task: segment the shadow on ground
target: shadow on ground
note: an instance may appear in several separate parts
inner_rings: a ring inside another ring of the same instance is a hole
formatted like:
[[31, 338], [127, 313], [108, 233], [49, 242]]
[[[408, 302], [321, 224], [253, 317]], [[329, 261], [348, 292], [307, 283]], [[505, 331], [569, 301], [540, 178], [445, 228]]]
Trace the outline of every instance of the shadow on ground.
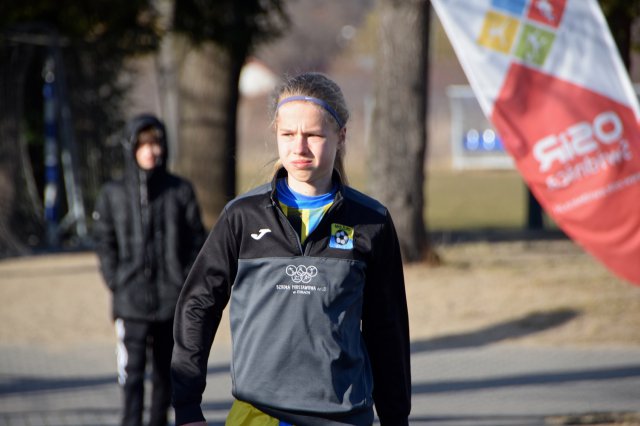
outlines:
[[413, 342], [411, 346], [411, 353], [417, 353], [427, 351], [460, 349], [487, 345], [509, 339], [514, 339], [541, 332], [564, 324], [579, 316], [580, 312], [572, 309], [560, 309], [547, 312], [534, 312], [523, 317], [470, 332], [439, 337]]
[[462, 380], [435, 381], [413, 384], [412, 389], [413, 394], [430, 394], [505, 388], [506, 387], [515, 387], [549, 385], [587, 381], [602, 381], [618, 379], [626, 379], [640, 376], [640, 363], [626, 366], [578, 370], [572, 371], [550, 372], [504, 376], [502, 377]]

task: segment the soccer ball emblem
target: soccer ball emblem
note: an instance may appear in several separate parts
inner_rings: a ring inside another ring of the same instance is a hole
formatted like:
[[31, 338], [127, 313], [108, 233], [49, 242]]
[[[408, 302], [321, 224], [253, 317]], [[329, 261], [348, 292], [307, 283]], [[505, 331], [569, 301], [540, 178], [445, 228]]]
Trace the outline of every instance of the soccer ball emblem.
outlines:
[[339, 230], [335, 235], [335, 240], [338, 244], [343, 245], [347, 244], [349, 240], [349, 237], [347, 233], [343, 230]]

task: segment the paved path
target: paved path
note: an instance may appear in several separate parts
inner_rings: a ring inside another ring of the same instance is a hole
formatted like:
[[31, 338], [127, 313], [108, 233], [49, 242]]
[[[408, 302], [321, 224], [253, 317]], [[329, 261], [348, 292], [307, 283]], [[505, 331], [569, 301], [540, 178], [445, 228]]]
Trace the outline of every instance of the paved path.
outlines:
[[[579, 413], [640, 411], [640, 348], [582, 349], [543, 348], [501, 344], [475, 347], [435, 347], [428, 342], [416, 342], [413, 346], [413, 398], [412, 425], [436, 425], [453, 426], [544, 425], [548, 416]], [[48, 350], [25, 347], [8, 347], [0, 343], [0, 425], [99, 426], [116, 426], [121, 395], [115, 381], [113, 347], [96, 345], [65, 350]], [[229, 353], [226, 348], [215, 349], [210, 362], [208, 384], [203, 406], [210, 425], [222, 425], [226, 411], [231, 403], [228, 369]]]
[[[413, 407], [411, 424], [456, 426], [467, 425], [544, 425], [548, 416], [579, 413], [640, 411], [640, 348], [580, 349], [567, 349], [495, 345], [457, 348], [433, 347], [427, 342], [416, 342], [413, 346]], [[115, 381], [113, 348], [105, 345], [95, 345], [70, 351], [4, 346], [0, 345], [0, 425], [117, 426], [120, 394]], [[230, 405], [229, 354], [225, 347], [214, 352], [210, 361], [208, 383], [203, 405], [210, 425], [223, 425], [226, 411]]]

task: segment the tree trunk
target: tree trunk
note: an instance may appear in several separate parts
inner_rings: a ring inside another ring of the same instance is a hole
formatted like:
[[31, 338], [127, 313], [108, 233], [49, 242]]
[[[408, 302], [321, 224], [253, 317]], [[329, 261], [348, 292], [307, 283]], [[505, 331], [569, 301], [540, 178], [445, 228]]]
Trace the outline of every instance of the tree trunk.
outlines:
[[28, 198], [29, 194], [24, 174], [30, 169], [20, 166], [24, 159], [21, 155], [20, 124], [23, 119], [24, 79], [28, 65], [32, 57], [32, 49], [29, 47], [5, 46], [0, 47], [0, 108], [0, 175], [0, 257], [12, 256], [26, 254], [29, 250], [23, 239], [34, 226], [34, 212], [27, 211], [32, 207]]
[[186, 38], [173, 32], [173, 23], [175, 19], [175, 0], [152, 0], [158, 17], [158, 28], [164, 35], [161, 40], [155, 59], [155, 64], [159, 82], [161, 111], [167, 134], [169, 154], [169, 168], [174, 169], [179, 162], [180, 155], [179, 136], [179, 97], [177, 79], [179, 64], [183, 62], [186, 44]]
[[180, 157], [178, 163], [178, 171], [194, 183], [203, 212], [203, 217], [207, 226], [211, 226], [216, 220], [225, 204], [235, 195], [236, 177], [236, 120], [239, 95], [238, 84], [241, 67], [245, 57], [242, 52], [232, 52], [210, 42], [206, 42], [199, 46], [192, 46], [185, 56], [179, 75], [179, 96], [180, 108], [179, 131]]
[[408, 262], [426, 261], [437, 261], [437, 257], [430, 247], [424, 221], [424, 194], [426, 146], [428, 33], [430, 11], [428, 2], [417, 0], [380, 0], [380, 23], [375, 81], [375, 104], [372, 122], [370, 160], [371, 167], [370, 178], [372, 193], [389, 208], [395, 223], [404, 259]]
[[630, 70], [631, 64], [632, 38], [633, 28], [635, 20], [635, 15], [640, 8], [637, 1], [629, 2], [629, 0], [606, 1], [604, 10], [608, 24], [622, 60], [627, 70]]

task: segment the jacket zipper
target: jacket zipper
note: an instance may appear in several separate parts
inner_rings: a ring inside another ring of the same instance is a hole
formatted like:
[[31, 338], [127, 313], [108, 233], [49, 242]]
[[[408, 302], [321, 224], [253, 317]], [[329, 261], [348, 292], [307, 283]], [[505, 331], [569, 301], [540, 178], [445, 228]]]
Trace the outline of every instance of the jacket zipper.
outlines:
[[140, 204], [140, 211], [143, 242], [145, 275], [148, 280], [151, 277], [147, 275], [150, 268], [148, 260], [147, 245], [147, 237], [149, 222], [149, 205], [147, 175], [143, 172], [139, 172], [139, 182]]
[[[151, 230], [149, 229], [150, 217], [151, 213], [150, 208], [147, 175], [143, 172], [139, 172], [140, 192], [140, 207], [142, 227], [144, 262], [143, 273], [148, 284], [150, 282], [152, 274], [151, 267], [151, 263], [149, 259], [150, 255], [147, 250], [147, 235]], [[150, 293], [145, 293], [145, 301], [148, 307], [151, 307], [152, 303], [152, 299]], [[158, 291], [156, 287], [154, 291]]]
[[297, 244], [298, 250], [301, 256], [305, 256], [305, 252], [304, 252], [300, 238], [297, 232], [293, 227], [291, 223], [284, 213], [279, 207], [277, 201], [271, 200], [273, 207], [278, 213], [281, 220], [285, 222], [289, 229], [295, 237], [295, 240]]
[[321, 219], [321, 220], [317, 227], [307, 237], [307, 242], [304, 248], [303, 248], [300, 236], [299, 237], [298, 233], [293, 227], [291, 223], [284, 213], [273, 199], [271, 200], [273, 207], [277, 210], [280, 217], [286, 224], [292, 232], [295, 237], [300, 255], [303, 256], [307, 256], [310, 251], [313, 241], [309, 238], [325, 221], [330, 214], [335, 210], [337, 204], [341, 203], [341, 199], [336, 198], [333, 203]]

